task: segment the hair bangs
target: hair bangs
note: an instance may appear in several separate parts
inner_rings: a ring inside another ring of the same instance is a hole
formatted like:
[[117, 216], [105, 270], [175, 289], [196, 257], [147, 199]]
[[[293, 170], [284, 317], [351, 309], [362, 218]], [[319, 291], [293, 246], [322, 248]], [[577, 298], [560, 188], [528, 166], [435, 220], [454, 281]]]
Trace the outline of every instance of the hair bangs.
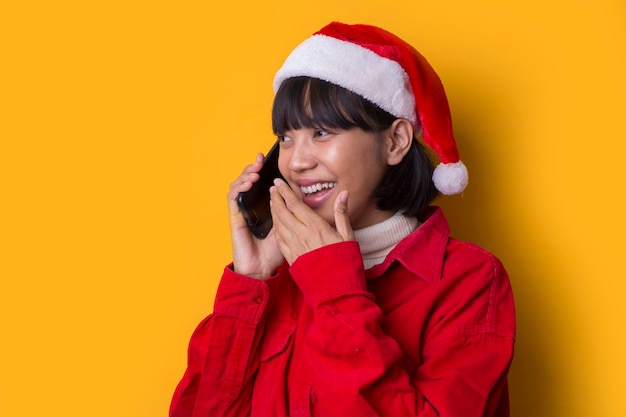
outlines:
[[276, 94], [272, 112], [272, 129], [276, 134], [290, 130], [304, 128], [347, 129], [358, 127], [365, 131], [378, 132], [385, 130], [396, 118], [360, 96], [346, 89], [336, 85], [319, 79], [307, 77], [294, 77], [283, 81]]

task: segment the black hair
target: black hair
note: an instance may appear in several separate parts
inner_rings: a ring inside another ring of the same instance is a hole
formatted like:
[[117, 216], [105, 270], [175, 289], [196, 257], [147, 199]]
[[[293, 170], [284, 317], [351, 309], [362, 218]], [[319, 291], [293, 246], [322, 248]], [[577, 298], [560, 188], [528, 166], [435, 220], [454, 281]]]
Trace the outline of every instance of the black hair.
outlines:
[[[272, 128], [275, 134], [281, 134], [289, 130], [302, 128], [349, 129], [357, 127], [367, 132], [378, 134], [388, 129], [397, 118], [366, 99], [342, 87], [316, 78], [306, 77], [293, 77], [283, 81], [276, 94], [272, 111]], [[420, 216], [424, 209], [439, 195], [432, 180], [434, 165], [424, 146], [414, 137], [410, 150], [400, 163], [389, 167], [378, 186], [373, 192], [373, 196], [377, 201], [377, 209], [389, 211], [399, 211], [408, 216]]]

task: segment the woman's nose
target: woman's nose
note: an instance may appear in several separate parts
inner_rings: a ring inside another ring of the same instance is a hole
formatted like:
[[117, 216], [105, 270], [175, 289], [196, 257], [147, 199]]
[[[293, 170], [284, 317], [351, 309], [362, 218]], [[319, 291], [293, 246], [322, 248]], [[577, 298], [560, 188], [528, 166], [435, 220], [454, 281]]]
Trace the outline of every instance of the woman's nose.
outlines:
[[315, 159], [311, 149], [310, 145], [307, 140], [298, 140], [296, 139], [292, 148], [289, 162], [289, 166], [290, 170], [295, 171], [300, 171], [313, 168], [315, 165]]

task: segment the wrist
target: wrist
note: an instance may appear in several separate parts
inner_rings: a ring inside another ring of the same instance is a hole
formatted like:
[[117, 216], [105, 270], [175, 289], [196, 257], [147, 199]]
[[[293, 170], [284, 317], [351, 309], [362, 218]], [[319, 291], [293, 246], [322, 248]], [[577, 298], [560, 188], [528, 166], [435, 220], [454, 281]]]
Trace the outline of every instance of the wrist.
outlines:
[[264, 280], [270, 278], [275, 275], [275, 271], [254, 271], [236, 268], [238, 267], [233, 263], [231, 267], [234, 272], [240, 275], [245, 276], [259, 280]]

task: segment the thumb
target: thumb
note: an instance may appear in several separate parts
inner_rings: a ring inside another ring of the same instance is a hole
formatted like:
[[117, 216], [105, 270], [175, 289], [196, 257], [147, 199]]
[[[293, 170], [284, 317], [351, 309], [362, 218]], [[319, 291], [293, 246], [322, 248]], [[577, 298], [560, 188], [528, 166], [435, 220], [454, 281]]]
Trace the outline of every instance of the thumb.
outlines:
[[344, 240], [345, 241], [351, 240], [355, 240], [354, 234], [349, 218], [348, 207], [349, 191], [342, 191], [338, 196], [335, 201], [334, 206], [334, 210], [335, 226], [337, 231]]

